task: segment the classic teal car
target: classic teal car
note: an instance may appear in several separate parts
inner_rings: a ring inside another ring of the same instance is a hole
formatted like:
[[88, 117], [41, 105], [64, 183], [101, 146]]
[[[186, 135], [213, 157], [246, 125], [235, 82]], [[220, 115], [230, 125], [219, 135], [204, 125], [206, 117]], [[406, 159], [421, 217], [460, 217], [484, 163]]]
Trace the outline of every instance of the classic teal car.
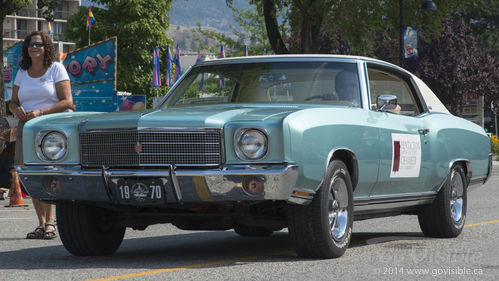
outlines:
[[265, 236], [287, 227], [299, 256], [318, 258], [340, 257], [351, 241], [353, 221], [402, 214], [417, 214], [423, 234], [432, 237], [456, 237], [462, 232], [466, 216], [468, 186], [485, 182], [491, 174], [490, 140], [481, 127], [450, 114], [432, 92], [419, 78], [392, 64], [364, 57], [320, 55], [233, 58], [202, 62], [191, 67], [166, 95], [159, 106], [152, 110], [109, 113], [83, 112], [54, 114], [37, 118], [26, 123], [23, 133], [24, 165], [17, 169], [31, 197], [56, 204], [58, 229], [64, 246], [73, 255], [105, 255], [114, 253], [122, 243], [126, 227], [141, 230], [156, 223], [170, 223], [184, 230], [233, 230], [241, 236]]

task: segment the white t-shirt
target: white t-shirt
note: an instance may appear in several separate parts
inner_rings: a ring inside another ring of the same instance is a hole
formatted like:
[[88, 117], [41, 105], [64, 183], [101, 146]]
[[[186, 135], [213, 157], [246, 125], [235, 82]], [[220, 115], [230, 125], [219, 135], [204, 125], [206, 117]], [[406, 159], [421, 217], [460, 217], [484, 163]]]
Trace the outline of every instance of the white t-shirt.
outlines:
[[34, 110], [38, 110], [52, 106], [59, 101], [56, 91], [56, 83], [70, 79], [65, 68], [60, 62], [53, 62], [51, 66], [47, 70], [44, 75], [38, 78], [34, 78], [30, 77], [27, 71], [20, 69], [17, 74], [14, 83], [15, 85], [19, 86], [18, 98], [21, 106], [24, 108], [25, 112], [30, 112]]

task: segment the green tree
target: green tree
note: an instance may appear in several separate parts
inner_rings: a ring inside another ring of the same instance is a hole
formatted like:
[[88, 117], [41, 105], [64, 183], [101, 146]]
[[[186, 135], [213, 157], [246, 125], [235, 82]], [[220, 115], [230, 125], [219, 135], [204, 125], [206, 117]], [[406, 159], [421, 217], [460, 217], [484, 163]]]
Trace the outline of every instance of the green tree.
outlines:
[[[3, 35], [3, 23], [7, 15], [14, 13], [23, 8], [28, 6], [33, 1], [29, 0], [0, 0], [0, 29]], [[0, 57], [3, 59], [0, 63], [0, 73], [2, 76], [0, 79], [0, 116], [6, 116], [5, 94], [5, 88], [3, 76], [4, 69], [3, 56], [4, 45], [3, 44], [3, 40], [0, 40]]]
[[[259, 26], [264, 28], [273, 51], [278, 54], [289, 53], [331, 53], [346, 52], [354, 54], [370, 55], [374, 53], [377, 38], [398, 42], [399, 32], [399, 1], [343, 0], [248, 0], [263, 19]], [[456, 10], [465, 10], [469, 3], [483, 0], [444, 0], [438, 1], [438, 11], [432, 14], [421, 10], [422, 0], [404, 0], [404, 25], [418, 26], [431, 31], [427, 34], [438, 34], [441, 29], [441, 20], [447, 17]], [[228, 5], [232, 6], [232, 0], [226, 0]]]
[[450, 20], [443, 21], [443, 30], [440, 35], [427, 42], [420, 42], [419, 59], [407, 61], [406, 67], [425, 81], [428, 85], [453, 114], [459, 114], [466, 102], [478, 96], [483, 96], [487, 105], [494, 104], [499, 106], [499, 58], [493, 58], [480, 46], [479, 42], [472, 33], [471, 28], [462, 20]]
[[475, 36], [480, 40], [485, 48], [489, 51], [492, 56], [499, 57], [499, 1], [495, 0], [476, 0], [467, 5], [465, 10], [460, 12], [456, 13], [455, 17], [459, 19], [464, 19], [471, 27]]
[[55, 19], [54, 12], [57, 8], [59, 5], [61, 1], [59, 0], [38, 0], [37, 4], [38, 8], [42, 11], [42, 17], [49, 22], [53, 22]]
[[[265, 25], [265, 19], [263, 14], [261, 5], [252, 0], [248, 2], [253, 5], [251, 9], [243, 9], [239, 10], [232, 5], [232, 1], [227, 1], [227, 5], [232, 9], [234, 18], [241, 28], [240, 30], [231, 27], [231, 32], [235, 35], [230, 37], [224, 34], [219, 33], [212, 30], [202, 28], [199, 23], [197, 29], [192, 30], [195, 35], [196, 40], [200, 42], [200, 48], [209, 50], [210, 52], [219, 53], [219, 45], [224, 45], [226, 48], [234, 51], [233, 55], [238, 56], [243, 55], [245, 45], [251, 46], [248, 51], [250, 55], [261, 55], [264, 50], [270, 50], [272, 49]], [[280, 33], [286, 35], [288, 31], [286, 23], [276, 27]], [[209, 38], [216, 41], [218, 45], [215, 47], [209, 47], [207, 38]], [[277, 17], [284, 18], [284, 10], [280, 10], [275, 12]], [[202, 34], [205, 39], [203, 43], [197, 34]]]
[[[118, 63], [117, 84], [118, 90], [130, 92], [134, 94], [146, 94], [149, 100], [156, 95], [156, 89], [151, 87], [152, 79], [152, 53], [155, 46], [159, 46], [161, 70], [164, 74], [166, 67], [166, 59], [164, 55], [166, 51], [166, 45], [174, 43], [167, 37], [165, 31], [169, 25], [169, 19], [168, 12], [171, 6], [171, 0], [160, 1], [150, 0], [123, 1], [115, 0], [94, 0], [93, 2], [104, 5], [106, 8], [92, 7], [92, 11], [96, 20], [91, 29], [91, 38], [93, 43], [116, 35], [118, 39]], [[77, 12], [68, 18], [68, 28], [65, 33], [66, 37], [75, 42], [77, 48], [87, 45], [88, 41], [88, 31], [86, 30], [87, 8], [81, 7]], [[162, 94], [166, 93], [166, 88], [160, 88]]]

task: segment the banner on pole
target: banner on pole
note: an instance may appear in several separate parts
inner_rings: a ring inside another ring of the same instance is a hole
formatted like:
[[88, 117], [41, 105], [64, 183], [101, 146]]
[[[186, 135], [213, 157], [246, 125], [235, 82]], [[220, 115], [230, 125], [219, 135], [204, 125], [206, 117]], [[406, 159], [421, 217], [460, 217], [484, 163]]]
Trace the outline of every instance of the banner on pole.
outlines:
[[74, 105], [78, 111], [93, 111], [108, 112], [117, 110], [116, 89], [117, 59], [117, 37], [112, 38], [69, 52], [62, 63], [67, 70], [70, 79]]
[[411, 27], [409, 26], [404, 28], [404, 54], [405, 58], [417, 58], [418, 56], [417, 43], [417, 27]]
[[4, 71], [3, 75], [5, 92], [5, 101], [10, 101], [12, 94], [12, 90], [14, 85], [14, 81], [17, 73], [19, 69], [19, 63], [22, 58], [22, 41], [15, 44], [4, 51], [4, 62], [6, 62], [6, 65], [4, 65]]

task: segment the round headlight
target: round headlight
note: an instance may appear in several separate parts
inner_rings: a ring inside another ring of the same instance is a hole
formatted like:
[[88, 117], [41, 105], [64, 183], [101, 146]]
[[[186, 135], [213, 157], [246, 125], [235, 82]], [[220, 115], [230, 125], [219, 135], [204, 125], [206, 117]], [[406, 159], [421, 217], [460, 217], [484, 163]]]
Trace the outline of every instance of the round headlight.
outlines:
[[235, 150], [238, 157], [244, 160], [257, 160], [262, 158], [266, 155], [268, 146], [268, 142], [266, 134], [259, 130], [255, 129], [241, 129], [236, 133], [235, 138]]
[[67, 138], [63, 134], [59, 132], [53, 131], [44, 136], [41, 143], [41, 151], [46, 160], [55, 161], [62, 159], [66, 155], [67, 151]]

